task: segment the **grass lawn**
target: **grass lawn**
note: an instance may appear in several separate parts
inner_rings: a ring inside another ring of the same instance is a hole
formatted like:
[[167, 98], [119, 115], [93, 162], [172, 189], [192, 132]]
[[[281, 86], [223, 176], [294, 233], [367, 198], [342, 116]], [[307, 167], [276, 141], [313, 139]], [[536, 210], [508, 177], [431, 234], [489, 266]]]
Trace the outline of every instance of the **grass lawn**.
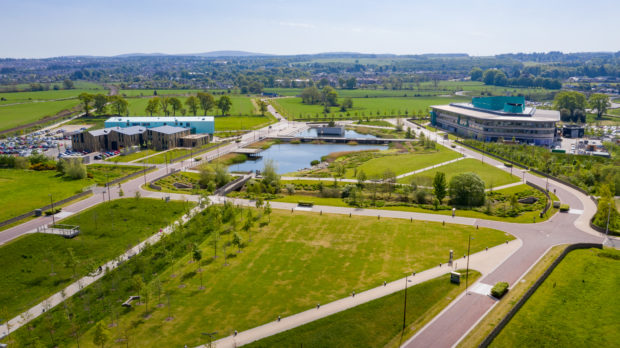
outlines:
[[235, 116], [215, 117], [215, 130], [218, 131], [241, 130], [256, 129], [264, 127], [268, 125], [277, 121], [270, 113], [266, 113], [265, 116], [258, 115], [252, 116]]
[[[185, 194], [197, 194], [196, 190], [201, 190], [197, 185], [200, 178], [200, 174], [192, 172], [178, 172], [157, 181], [153, 183], [159, 186], [163, 189], [159, 190], [153, 189], [145, 185], [144, 189], [157, 192], [167, 192]], [[179, 183], [190, 184], [198, 188], [192, 189], [183, 189], [175, 187], [173, 183]]]
[[168, 224], [184, 212], [184, 203], [174, 201], [167, 203], [161, 200], [128, 198], [101, 204], [77, 215], [64, 219], [60, 223], [80, 226], [81, 234], [73, 239], [66, 239], [60, 236], [41, 234], [29, 234], [1, 247], [0, 271], [0, 308], [6, 307], [13, 316], [35, 304], [74, 281], [72, 268], [65, 265], [67, 258], [67, 249], [71, 248], [79, 262], [75, 272], [80, 277], [91, 271], [98, 265], [115, 257]]
[[96, 164], [92, 164], [87, 166], [88, 173], [93, 175], [92, 181], [99, 185], [105, 185], [106, 182], [111, 181], [118, 178], [123, 177], [141, 170], [145, 168], [138, 166], [118, 165]]
[[[349, 207], [349, 205], [339, 198], [327, 198], [296, 194], [291, 195], [285, 195], [284, 197], [275, 199], [272, 201], [278, 202], [297, 203], [301, 201], [306, 202], [311, 202], [316, 205], [338, 206], [343, 207]], [[311, 182], [305, 181], [308, 183], [313, 183]]]
[[44, 118], [53, 116], [62, 111], [70, 109], [79, 104], [79, 102], [76, 98], [71, 100], [53, 101], [31, 103], [3, 106], [0, 107], [0, 130], [4, 130], [8, 129], [29, 123], [35, 122]]
[[607, 347], [616, 346], [620, 340], [620, 331], [617, 326], [620, 319], [620, 299], [617, 295], [620, 290], [620, 251], [611, 249], [602, 250], [596, 249], [571, 251], [494, 340], [491, 345], [497, 347], [521, 346], [534, 347], [546, 346], [567, 347]]
[[446, 179], [449, 184], [452, 177], [461, 173], [470, 172], [476, 173], [484, 181], [487, 188], [496, 187], [520, 181], [518, 177], [513, 175], [494, 166], [484, 163], [477, 159], [467, 158], [462, 160], [452, 163], [411, 176], [405, 177], [397, 180], [400, 183], [411, 183], [412, 179], [416, 177], [426, 177], [433, 178], [436, 172], [442, 172], [446, 174]]
[[211, 151], [221, 146], [227, 145], [229, 143], [226, 142], [222, 143], [209, 143], [202, 146], [190, 149], [188, 148], [176, 148], [168, 151], [162, 152], [158, 154], [148, 158], [141, 160], [136, 163], [158, 164], [164, 164], [167, 160], [170, 164], [170, 160], [186, 155], [193, 154], [197, 154], [202, 153], [206, 151]]
[[[413, 153], [375, 158], [365, 162], [358, 167], [357, 171], [363, 170], [366, 174], [368, 178], [376, 177], [380, 178], [383, 173], [386, 169], [390, 169], [398, 175], [413, 171], [451, 160], [460, 157], [458, 153], [447, 149], [441, 146], [437, 146], [437, 150], [423, 153]], [[354, 169], [348, 169], [344, 178], [354, 178]]]
[[[404, 290], [369, 302], [347, 310], [249, 344], [248, 347], [386, 347], [397, 346], [401, 340], [404, 298]], [[459, 285], [449, 283], [450, 275], [445, 275], [408, 288], [407, 292], [406, 333], [402, 338], [402, 343], [426, 324], [464, 290], [464, 283]], [[480, 274], [472, 270], [470, 274], [473, 283]]]
[[148, 156], [158, 153], [158, 151], [147, 149], [148, 150], [143, 150], [126, 155], [125, 156], [121, 155], [108, 158], [104, 161], [115, 162], [130, 162]]
[[65, 99], [72, 98], [76, 99], [78, 95], [84, 92], [89, 93], [100, 93], [107, 94], [107, 91], [102, 90], [96, 91], [97, 90], [74, 89], [69, 90], [58, 90], [27, 92], [22, 92], [0, 93], [0, 98], [4, 98], [5, 100], [0, 101], [0, 105], [19, 103], [29, 103], [41, 101], [47, 101], [57, 99]]
[[[432, 105], [441, 104], [447, 104], [451, 102], [466, 101], [471, 98], [447, 97], [386, 97], [384, 98], [353, 98], [353, 108], [344, 112], [340, 112], [340, 107], [330, 107], [331, 112], [327, 118], [345, 116], [349, 113], [349, 118], [367, 117], [374, 118], [388, 117], [399, 115], [405, 115], [406, 110], [408, 115], [416, 114], [421, 110], [425, 113], [426, 108]], [[284, 98], [278, 99], [272, 102], [278, 109], [282, 111], [282, 115], [288, 118], [292, 117], [297, 118], [310, 118], [323, 117], [323, 106], [303, 104], [300, 98], [294, 97], [292, 98]]]
[[[235, 329], [241, 331], [272, 321], [279, 315], [286, 316], [314, 307], [318, 303], [326, 303], [349, 295], [352, 290], [359, 292], [377, 286], [383, 282], [401, 278], [405, 272], [418, 271], [430, 268], [443, 261], [451, 248], [458, 255], [466, 252], [468, 235], [471, 231], [477, 237], [472, 240], [472, 253], [502, 242], [511, 237], [500, 231], [483, 228], [477, 230], [471, 226], [409, 221], [402, 219], [378, 219], [371, 217], [345, 217], [337, 215], [274, 210], [270, 217], [271, 222], [259, 231], [255, 228], [252, 234], [252, 240], [239, 254], [234, 246], [225, 251], [230, 256], [225, 267], [223, 255], [212, 261], [213, 245], [209, 239], [200, 245], [204, 260], [200, 262], [205, 289], [199, 291], [200, 277], [195, 273], [198, 265], [190, 262], [189, 252], [172, 267], [161, 271], [158, 278], [162, 283], [164, 292], [170, 295], [171, 307], [153, 310], [148, 319], [142, 319], [143, 310], [132, 310], [119, 318], [119, 327], [131, 327], [132, 342], [140, 346], [193, 346], [206, 342], [200, 333], [207, 331], [219, 331], [218, 337], [229, 335]], [[82, 342], [92, 342], [92, 329], [83, 336]], [[231, 236], [227, 234], [220, 237], [219, 247]], [[249, 241], [249, 236], [244, 232], [240, 232], [244, 241]], [[174, 319], [166, 322], [169, 309]]]

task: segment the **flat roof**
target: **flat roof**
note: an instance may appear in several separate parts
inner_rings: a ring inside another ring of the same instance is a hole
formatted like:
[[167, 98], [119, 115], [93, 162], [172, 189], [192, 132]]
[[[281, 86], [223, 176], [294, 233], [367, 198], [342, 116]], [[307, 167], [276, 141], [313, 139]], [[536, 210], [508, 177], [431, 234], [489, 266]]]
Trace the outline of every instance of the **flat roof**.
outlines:
[[115, 131], [122, 134], [129, 135], [141, 134], [145, 132], [147, 128], [140, 126], [135, 126], [123, 128], [118, 126], [116, 127], [110, 127], [96, 130], [88, 131], [91, 135], [95, 136], [99, 136], [108, 134], [113, 131]]
[[178, 127], [166, 125], [164, 126], [160, 126], [151, 128], [148, 130], [155, 132], [167, 134], [174, 134], [176, 133], [188, 131], [188, 128]]
[[528, 108], [529, 113], [525, 113], [518, 117], [516, 114], [509, 114], [503, 115], [497, 112], [485, 111], [481, 109], [475, 108], [470, 104], [461, 103], [454, 103], [447, 105], [432, 105], [431, 108], [451, 112], [480, 119], [489, 120], [521, 121], [547, 122], [556, 121], [560, 121], [560, 115], [559, 111]]
[[201, 121], [214, 122], [214, 116], [177, 116], [179, 117], [171, 116], [173, 117], [168, 116], [164, 117], [156, 116], [147, 116], [125, 117], [111, 117], [104, 122], [176, 122], [174, 121], [183, 122], [203, 122]]

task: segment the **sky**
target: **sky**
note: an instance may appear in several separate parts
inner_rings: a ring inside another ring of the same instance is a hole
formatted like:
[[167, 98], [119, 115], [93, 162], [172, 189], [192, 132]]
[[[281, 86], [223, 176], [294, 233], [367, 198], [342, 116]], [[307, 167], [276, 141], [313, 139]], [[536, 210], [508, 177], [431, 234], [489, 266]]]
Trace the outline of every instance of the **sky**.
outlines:
[[311, 1], [181, 0], [0, 0], [0, 57], [33, 58], [78, 55], [109, 56], [130, 53], [160, 53], [177, 54], [229, 50], [238, 50], [271, 54], [305, 54], [331, 52], [390, 53], [397, 54], [450, 53], [466, 53], [476, 56], [518, 52], [549, 52], [620, 51], [620, 1], [616, 0], [523, 0], [519, 1], [455, 0], [315, 0]]

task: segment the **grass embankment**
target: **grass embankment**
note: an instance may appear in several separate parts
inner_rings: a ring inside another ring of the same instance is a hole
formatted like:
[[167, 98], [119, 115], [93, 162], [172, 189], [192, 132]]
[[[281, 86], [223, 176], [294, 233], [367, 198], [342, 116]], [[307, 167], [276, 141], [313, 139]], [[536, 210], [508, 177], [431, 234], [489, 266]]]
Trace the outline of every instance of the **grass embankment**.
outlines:
[[[364, 170], [368, 178], [376, 177], [380, 178], [386, 169], [392, 170], [396, 175], [400, 175], [409, 172], [417, 170], [448, 161], [460, 157], [458, 153], [451, 151], [440, 146], [435, 150], [430, 150], [418, 153], [398, 154], [371, 159], [363, 163], [357, 167], [357, 172]], [[354, 169], [348, 169], [344, 178], [354, 178]]]
[[147, 156], [153, 155], [158, 153], [158, 151], [147, 149], [148, 150], [143, 150], [129, 154], [130, 155], [122, 155], [116, 156], [106, 159], [106, 161], [113, 162], [129, 162], [137, 160]]
[[121, 166], [97, 164], [87, 165], [87, 172], [93, 175], [93, 178], [87, 178], [79, 180], [75, 180], [64, 177], [56, 171], [37, 171], [14, 169], [0, 169], [0, 214], [0, 222], [50, 204], [50, 195], [54, 202], [67, 198], [81, 192], [86, 187], [96, 184], [102, 185], [107, 182], [143, 169], [137, 166]]
[[[98, 205], [93, 208], [63, 220], [59, 223], [80, 226], [80, 235], [72, 239], [66, 239], [60, 236], [44, 234], [28, 234], [1, 247], [0, 271], [0, 308], [6, 307], [11, 317], [43, 300], [48, 296], [95, 269], [99, 265], [123, 253], [127, 248], [136, 244], [165, 226], [185, 212], [185, 203], [173, 201], [166, 203], [162, 200], [126, 198]], [[72, 250], [78, 263], [74, 270], [67, 262], [70, 248]]]
[[546, 270], [563, 251], [568, 245], [559, 245], [551, 248], [528, 272], [520, 281], [514, 284], [507, 293], [503, 296], [501, 301], [497, 302], [492, 309], [467, 335], [458, 345], [459, 348], [476, 347], [483, 341], [523, 296], [527, 291]]
[[[34, 122], [57, 115], [65, 110], [71, 109], [79, 104], [78, 99], [72, 99], [70, 100], [39, 102], [33, 102], [21, 104], [2, 106], [0, 108], [0, 131], [9, 129], [26, 124]], [[74, 112], [67, 111], [66, 114], [69, 115]]]
[[[417, 179], [423, 177], [429, 178], [427, 181], [432, 182], [432, 179], [438, 171], [445, 173], [447, 182], [449, 183], [452, 177], [462, 173], [471, 172], [477, 174], [485, 183], [486, 188], [497, 187], [520, 181], [518, 177], [511, 174], [494, 166], [484, 163], [477, 159], [470, 158], [467, 158], [410, 176], [405, 177], [398, 179], [398, 183], [404, 183], [408, 184]], [[449, 151], [458, 155], [456, 152], [447, 149], [444, 151]]]
[[[162, 192], [178, 193], [183, 194], [198, 194], [200, 189], [199, 190], [198, 182], [200, 178], [200, 174], [191, 172], [178, 172], [157, 181], [153, 183], [159, 186], [163, 189], [159, 190], [152, 189], [148, 186], [144, 186], [144, 188], [151, 191]], [[174, 186], [175, 183], [179, 183], [193, 186], [191, 188], [178, 188]]]
[[[313, 322], [249, 344], [247, 347], [363, 347], [397, 347], [400, 341], [404, 342], [426, 324], [464, 290], [464, 284], [457, 285], [449, 282], [450, 276], [446, 275], [408, 288], [407, 293], [406, 330], [402, 335], [403, 309], [405, 295], [403, 290]], [[469, 271], [473, 283], [479, 276], [479, 272]]]
[[[218, 337], [227, 336], [234, 330], [242, 331], [274, 320], [278, 315], [287, 316], [349, 295], [352, 290], [359, 292], [402, 277], [405, 272], [417, 271], [430, 268], [445, 259], [447, 251], [453, 249], [457, 255], [466, 252], [468, 234], [472, 232], [477, 236], [472, 241], [472, 253], [513, 238], [500, 231], [469, 226], [392, 219], [355, 216], [351, 218], [335, 215], [273, 210], [268, 226], [253, 229], [251, 241], [238, 253], [234, 245], [218, 251], [219, 258], [213, 260], [213, 246], [211, 238], [200, 244], [204, 259], [199, 264], [191, 263], [189, 252], [171, 267], [160, 271], [157, 278], [163, 285], [163, 293], [170, 294], [172, 304], [170, 308], [152, 310], [148, 319], [143, 318], [144, 310], [136, 309], [118, 318], [119, 328], [131, 327], [131, 341], [140, 346], [164, 345], [169, 346], [193, 346], [206, 342], [200, 333], [207, 329], [219, 332]], [[200, 290], [200, 277], [196, 272], [198, 265], [202, 270], [204, 290]], [[92, 328], [81, 340], [87, 343], [92, 341]], [[218, 247], [222, 247], [231, 236], [221, 235]], [[249, 241], [249, 235], [240, 230], [243, 241]], [[223, 267], [225, 254], [230, 255], [226, 261], [229, 265]], [[166, 321], [168, 310], [174, 319]]]
[[597, 249], [571, 251], [504, 328], [490, 345], [496, 347], [520, 346], [537, 347], [535, 346], [582, 347], [591, 346], [604, 347], [616, 346], [620, 339], [620, 331], [617, 326], [620, 319], [620, 299], [617, 295], [620, 290], [620, 251], [612, 249], [601, 250]]

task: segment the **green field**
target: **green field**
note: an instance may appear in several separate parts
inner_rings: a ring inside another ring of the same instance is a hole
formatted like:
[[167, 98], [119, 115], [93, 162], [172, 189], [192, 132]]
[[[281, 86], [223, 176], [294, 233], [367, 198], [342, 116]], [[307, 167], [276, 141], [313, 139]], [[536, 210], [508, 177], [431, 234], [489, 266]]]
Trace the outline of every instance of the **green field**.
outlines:
[[[233, 103], [228, 115], [237, 116], [241, 116], [254, 115], [258, 113], [255, 109], [250, 97], [235, 95], [228, 95]], [[130, 98], [126, 100], [129, 102], [129, 116], [151, 116], [145, 111], [149, 98]], [[219, 109], [211, 109], [208, 114], [211, 115], [220, 115], [221, 113]], [[186, 115], [193, 116], [187, 109], [184, 115], [181, 111], [176, 111], [176, 116]], [[183, 109], [186, 109], [185, 101], [188, 97], [179, 97], [183, 104]], [[165, 116], [161, 109], [158, 113], [152, 115], [154, 116]], [[199, 109], [197, 113], [198, 116], [203, 115], [205, 112]], [[169, 105], [168, 109], [170, 113], [169, 115], [172, 116], [172, 109]]]
[[[226, 261], [229, 265], [223, 266], [225, 260], [221, 255], [213, 262], [213, 246], [209, 239], [201, 244], [203, 259], [200, 263], [205, 290], [199, 290], [200, 278], [195, 272], [198, 265], [190, 262], [190, 255], [186, 254], [173, 266], [157, 273], [165, 294], [170, 294], [172, 305], [168, 308], [154, 308], [147, 320], [142, 319], [144, 311], [140, 309], [132, 310], [118, 319], [119, 328], [131, 326], [132, 344], [140, 346], [194, 346], [206, 341], [199, 333], [217, 331], [218, 337], [227, 336], [234, 330], [242, 331], [274, 320], [279, 315], [284, 317], [313, 307], [318, 303], [327, 303], [349, 295], [351, 291], [359, 292], [402, 277], [405, 272], [419, 271], [433, 267], [444, 260], [449, 250], [454, 250], [457, 255], [466, 252], [469, 233], [473, 232], [472, 253], [513, 238], [500, 231], [483, 228], [477, 230], [472, 226], [456, 225], [383, 218], [361, 217], [344, 218], [340, 215], [305, 213], [273, 210], [268, 226], [253, 228], [252, 241], [239, 252], [232, 246], [226, 251], [230, 256]], [[80, 340], [89, 344], [92, 340], [92, 329]], [[220, 246], [231, 236], [222, 234]], [[241, 232], [244, 242], [249, 240], [248, 234]], [[174, 319], [167, 321], [168, 309]]]
[[[426, 110], [430, 105], [447, 104], [452, 102], [465, 101], [471, 100], [470, 98], [450, 97], [451, 98], [439, 97], [387, 97], [383, 98], [353, 98], [353, 108], [341, 113], [339, 107], [331, 107], [329, 117], [349, 113], [351, 118], [362, 117], [368, 117], [372, 118], [400, 116], [417, 114], [421, 111], [426, 117]], [[323, 106], [303, 104], [300, 98], [295, 97], [291, 98], [280, 98], [271, 102], [285, 117], [304, 118], [314, 118], [323, 116]]]
[[620, 341], [620, 331], [618, 325], [620, 318], [620, 299], [617, 295], [620, 290], [620, 251], [609, 249], [603, 250], [593, 249], [571, 251], [493, 341], [490, 346], [499, 347], [521, 346], [530, 347], [553, 346], [558, 347], [615, 347]]
[[446, 174], [446, 179], [449, 184], [451, 178], [461, 173], [472, 172], [477, 174], [484, 181], [487, 188], [497, 187], [520, 181], [519, 178], [510, 174], [510, 173], [473, 158], [465, 158], [465, 159], [419, 173], [412, 176], [405, 177], [397, 180], [400, 183], [410, 183], [415, 178], [425, 177], [432, 179], [436, 172], [442, 172]]
[[[451, 283], [449, 274], [407, 288], [406, 332], [401, 340], [405, 291], [403, 290], [397, 292], [284, 332], [265, 338], [247, 345], [249, 348], [272, 347], [393, 347], [406, 340], [418, 331], [464, 290], [465, 284], [456, 285]], [[470, 270], [470, 281], [473, 282], [479, 277], [479, 273]]]
[[[367, 177], [371, 178], [375, 177], [380, 178], [383, 173], [386, 169], [390, 169], [397, 175], [417, 170], [457, 158], [461, 155], [457, 153], [441, 146], [437, 146], [437, 152], [430, 151], [425, 153], [413, 153], [389, 156], [385, 156], [368, 160], [356, 168], [358, 172], [362, 170], [366, 173]], [[354, 169], [348, 169], [345, 175], [346, 178], [354, 178]]]
[[1, 247], [0, 271], [0, 308], [6, 307], [11, 317], [41, 301], [48, 296], [75, 281], [72, 267], [68, 267], [66, 263], [69, 248], [73, 249], [74, 254], [79, 262], [75, 270], [76, 276], [81, 277], [94, 270], [99, 265], [112, 259], [121, 254], [129, 247], [135, 245], [179, 217], [185, 210], [185, 203], [172, 201], [167, 203], [161, 200], [128, 198], [101, 204], [84, 212], [61, 221], [62, 224], [80, 225], [81, 234], [73, 239], [66, 239], [60, 236], [45, 234], [28, 234]]
[[40, 102], [28, 103], [4, 106], [0, 106], [0, 130], [4, 130], [30, 123], [38, 121], [47, 117], [51, 117], [64, 110], [70, 109], [78, 105], [80, 103], [76, 98], [71, 100]]
[[0, 106], [7, 104], [20, 103], [29, 103], [59, 99], [69, 99], [67, 98], [77, 99], [77, 96], [82, 93], [100, 93], [107, 94], [107, 91], [103, 90], [98, 90], [73, 89], [69, 90], [46, 91], [28, 92], [0, 93], [0, 98], [3, 98], [7, 100], [0, 100]]
[[235, 116], [215, 117], [215, 130], [218, 131], [241, 130], [256, 129], [264, 127], [268, 125], [277, 121], [275, 117], [269, 113], [266, 113], [265, 116], [258, 115], [254, 116]]
[[94, 174], [92, 179], [73, 180], [62, 177], [57, 171], [37, 171], [13, 169], [0, 169], [0, 213], [0, 222], [50, 204], [50, 193], [55, 202], [69, 197], [81, 192], [83, 188], [95, 184], [102, 184], [110, 180], [132, 173], [143, 168], [132, 166], [94, 165], [87, 166], [88, 172]]

